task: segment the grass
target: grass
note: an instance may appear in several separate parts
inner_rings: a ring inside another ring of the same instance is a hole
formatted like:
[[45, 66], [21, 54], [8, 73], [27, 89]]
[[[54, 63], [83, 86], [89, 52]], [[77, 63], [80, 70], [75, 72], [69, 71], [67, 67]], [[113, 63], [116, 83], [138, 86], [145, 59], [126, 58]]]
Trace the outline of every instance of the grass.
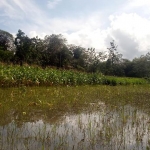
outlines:
[[72, 86], [81, 85], [110, 85], [114, 86], [119, 85], [130, 85], [145, 84], [149, 83], [149, 80], [140, 78], [125, 78], [117, 77], [103, 76], [102, 74], [94, 73], [89, 73], [73, 71], [65, 70], [61, 70], [50, 68], [43, 69], [39, 67], [31, 66], [22, 66], [22, 67], [15, 65], [6, 65], [0, 64], [0, 87], [11, 87], [28, 86], [43, 86], [70, 85], [74, 85]]

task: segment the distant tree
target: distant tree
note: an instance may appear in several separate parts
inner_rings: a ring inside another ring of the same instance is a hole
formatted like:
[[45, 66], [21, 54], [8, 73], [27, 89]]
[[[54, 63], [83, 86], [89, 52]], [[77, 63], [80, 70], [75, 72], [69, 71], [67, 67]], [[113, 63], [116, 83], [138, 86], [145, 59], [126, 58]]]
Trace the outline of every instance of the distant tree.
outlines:
[[87, 53], [87, 71], [90, 72], [96, 72], [97, 70], [97, 66], [99, 62], [98, 57], [97, 59], [97, 55], [95, 49], [95, 48], [88, 48]]
[[91, 63], [89, 66], [89, 71], [92, 72], [102, 72], [100, 73], [104, 72], [106, 57], [107, 59], [107, 55], [105, 51], [99, 52], [96, 53], [95, 50], [95, 49], [89, 53], [89, 58], [92, 60], [88, 62], [92, 62]]
[[112, 75], [123, 76], [124, 74], [124, 72], [122, 66], [122, 54], [119, 54], [117, 50], [118, 44], [117, 46], [114, 42], [114, 39], [111, 43], [110, 41], [110, 48], [106, 48], [109, 50], [108, 53], [108, 58], [106, 64], [106, 70], [105, 74], [108, 75]]
[[71, 45], [70, 48], [71, 53], [72, 51], [72, 57], [73, 55], [72, 60], [72, 66], [76, 69], [78, 69], [84, 71], [86, 68], [88, 64], [87, 60], [88, 61], [87, 57], [88, 59], [88, 55], [86, 49], [80, 46]]
[[5, 50], [0, 50], [0, 62], [3, 62], [8, 63], [12, 62], [14, 57], [14, 53], [11, 51], [6, 50], [4, 51]]
[[66, 44], [67, 44], [67, 40], [60, 34], [57, 35], [53, 34], [49, 36], [47, 36], [49, 35], [45, 36], [44, 42], [43, 40], [44, 44], [44, 55], [43, 55], [45, 60], [46, 60], [44, 65], [48, 65], [57, 66], [59, 69], [59, 67], [63, 67], [67, 65], [68, 64], [69, 64], [71, 56], [71, 53], [68, 48]]
[[13, 35], [5, 31], [1, 30], [0, 31], [0, 49], [6, 51], [6, 50], [13, 51], [15, 50], [14, 42]]
[[110, 41], [110, 45], [111, 47], [106, 49], [110, 50], [109, 51], [108, 54], [109, 52], [108, 56], [108, 60], [109, 60], [111, 65], [120, 63], [122, 59], [122, 54], [119, 54], [117, 50], [118, 44], [117, 46], [114, 42], [114, 39], [111, 43]]
[[61, 49], [65, 46], [67, 41], [63, 36], [64, 35], [58, 34], [59, 35], [53, 34], [52, 35], [48, 36], [50, 35], [45, 36], [44, 42], [46, 51], [50, 52], [51, 53], [55, 53], [59, 51], [61, 51]]
[[30, 38], [26, 36], [25, 35], [24, 31], [23, 33], [22, 30], [18, 30], [18, 32], [15, 39], [16, 51], [15, 55], [16, 59], [20, 64], [21, 66], [23, 63], [24, 62], [28, 62], [31, 52], [32, 42]]
[[133, 77], [134, 76], [132, 71], [133, 67], [133, 65], [132, 61], [131, 61], [127, 59], [122, 59], [122, 68], [124, 71], [124, 75], [128, 77]]
[[3, 62], [7, 62], [7, 63], [11, 61], [12, 61], [14, 55], [15, 47], [13, 43], [14, 41], [13, 42], [13, 38], [12, 34], [9, 33], [5, 31], [1, 30], [0, 31], [0, 61]]
[[150, 53], [145, 54], [147, 55], [142, 55], [138, 58], [134, 58], [132, 62], [132, 75], [136, 77], [150, 77]]
[[44, 51], [44, 47], [43, 40], [39, 38], [36, 36], [36, 37], [29, 39], [31, 40], [30, 51], [28, 55], [28, 61], [31, 65], [32, 64], [42, 65], [42, 60], [43, 62], [42, 57]]

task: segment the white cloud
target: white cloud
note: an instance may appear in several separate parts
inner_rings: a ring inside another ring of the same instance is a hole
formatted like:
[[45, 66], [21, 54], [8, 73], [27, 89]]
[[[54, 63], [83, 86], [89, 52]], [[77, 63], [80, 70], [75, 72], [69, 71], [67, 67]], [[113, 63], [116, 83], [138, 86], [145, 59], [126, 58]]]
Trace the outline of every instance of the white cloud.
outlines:
[[128, 14], [122, 13], [124, 14], [122, 14], [118, 16], [109, 17], [114, 19], [110, 19], [111, 23], [110, 22], [110, 27], [108, 30], [108, 36], [106, 39], [107, 43], [108, 41], [108, 39], [113, 39], [117, 41], [115, 42], [118, 42], [119, 47], [121, 51], [125, 56], [125, 57], [130, 58], [130, 59], [140, 55], [147, 52], [150, 48], [150, 42], [149, 44], [150, 36], [150, 20], [149, 20], [138, 15], [134, 13]]
[[44, 38], [46, 35], [47, 34], [43, 32], [41, 33], [37, 33], [37, 31], [30, 31], [28, 36], [31, 38], [34, 37], [38, 36], [38, 38], [44, 39]]
[[54, 1], [50, 0], [48, 2], [48, 8], [53, 9], [57, 6], [55, 5], [59, 5], [57, 4], [59, 3], [63, 0], [52, 0]]
[[103, 23], [101, 12], [97, 12], [90, 15], [85, 18], [79, 17], [81, 18], [75, 19], [57, 19], [51, 20], [51, 24], [50, 25], [52, 28], [55, 27], [56, 31], [55, 33], [62, 33], [67, 39], [69, 44], [74, 44], [82, 46], [87, 48], [92, 47], [93, 47], [100, 51], [101, 50], [106, 50], [106, 48], [104, 45], [104, 39], [102, 38], [106, 38], [106, 32], [100, 29]]
[[111, 22], [111, 28], [116, 29], [120, 29], [124, 31], [125, 32], [126, 32], [132, 36], [136, 36], [136, 38], [141, 38], [146, 37], [144, 36], [150, 33], [150, 27], [149, 29], [150, 24], [150, 20], [149, 20], [138, 15], [134, 13], [128, 14], [122, 13], [124, 14], [122, 14], [118, 16], [114, 16], [114, 18]]

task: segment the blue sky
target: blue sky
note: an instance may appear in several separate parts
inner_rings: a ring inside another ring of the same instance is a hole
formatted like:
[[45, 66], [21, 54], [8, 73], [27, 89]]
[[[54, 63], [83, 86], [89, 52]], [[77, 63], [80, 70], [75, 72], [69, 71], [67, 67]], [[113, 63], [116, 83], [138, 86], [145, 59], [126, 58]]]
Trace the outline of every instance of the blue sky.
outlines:
[[69, 44], [73, 44], [82, 46], [87, 48], [90, 47], [96, 48], [96, 51], [106, 51], [110, 41], [114, 40], [118, 46], [118, 51], [123, 54], [124, 58], [132, 59], [148, 52], [150, 52], [150, 0], [114, 0], [111, 2], [107, 0], [1, 0], [0, 5], [0, 29], [7, 31], [15, 35], [20, 28], [27, 35], [30, 37], [38, 36], [43, 39], [45, 35], [58, 34], [63, 34], [65, 38], [67, 38]]

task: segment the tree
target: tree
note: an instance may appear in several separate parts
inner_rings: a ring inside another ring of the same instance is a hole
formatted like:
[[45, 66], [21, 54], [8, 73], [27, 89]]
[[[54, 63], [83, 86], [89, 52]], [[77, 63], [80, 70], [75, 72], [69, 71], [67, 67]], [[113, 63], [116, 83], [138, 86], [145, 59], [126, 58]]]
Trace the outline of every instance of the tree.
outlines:
[[15, 39], [16, 51], [15, 56], [17, 60], [20, 64], [21, 66], [23, 63], [24, 62], [28, 62], [30, 55], [32, 42], [30, 38], [24, 35], [26, 34], [20, 30], [19, 29]]
[[0, 49], [6, 51], [6, 50], [13, 51], [15, 48], [13, 42], [13, 35], [5, 31], [1, 30], [0, 31]]
[[43, 40], [39, 38], [38, 37], [38, 36], [35, 37], [30, 39], [31, 41], [30, 50], [28, 56], [28, 63], [33, 64], [42, 65], [43, 62], [41, 61], [43, 61], [42, 58], [43, 53], [44, 49], [43, 51], [44, 47]]
[[80, 46], [70, 45], [70, 48], [69, 48], [72, 54], [72, 66], [76, 69], [82, 70], [82, 71], [86, 69], [88, 64], [88, 55], [86, 49]]
[[114, 39], [111, 43], [110, 41], [110, 48], [106, 48], [109, 50], [108, 53], [108, 58], [106, 64], [106, 70], [105, 74], [108, 75], [113, 75], [122, 76], [124, 75], [124, 71], [122, 67], [122, 54], [119, 54], [117, 50], [117, 46], [118, 47], [114, 42]]
[[88, 56], [88, 62], [87, 60], [88, 64], [88, 71], [91, 72], [102, 72], [102, 69], [104, 69], [104, 63], [103, 63], [107, 57], [107, 56], [106, 52], [102, 51], [103, 52], [97, 52], [96, 53], [95, 48], [88, 48], [88, 52], [87, 50]]
[[106, 49], [110, 50], [109, 51], [108, 60], [110, 61], [111, 65], [120, 63], [122, 59], [122, 54], [119, 54], [117, 50], [118, 44], [117, 46], [114, 42], [114, 40], [111, 42], [110, 43], [111, 47]]
[[61, 51], [61, 49], [65, 46], [67, 41], [63, 36], [64, 35], [58, 34], [59, 35], [51, 34], [53, 35], [48, 36], [50, 35], [45, 36], [44, 42], [46, 51], [50, 53], [55, 53], [59, 51]]
[[133, 65], [132, 61], [131, 61], [127, 59], [122, 59], [122, 61], [121, 66], [124, 71], [124, 76], [131, 77], [133, 76], [133, 71], [132, 73]]
[[43, 40], [44, 44], [44, 51], [43, 56], [45, 60], [46, 60], [44, 65], [48, 65], [57, 66], [59, 69], [59, 67], [63, 67], [67, 65], [68, 64], [69, 64], [71, 56], [71, 53], [68, 48], [66, 44], [67, 42], [67, 40], [60, 34], [57, 35], [53, 34], [49, 36], [47, 36], [49, 35], [45, 36], [44, 42]]
[[132, 64], [132, 75], [136, 77], [150, 77], [150, 53], [145, 54], [147, 55], [142, 55], [138, 58], [133, 59]]
[[12, 34], [9, 33], [5, 31], [1, 30], [0, 31], [0, 61], [5, 62], [9, 63], [8, 62], [12, 61], [14, 55], [15, 47], [13, 43], [13, 38]]

